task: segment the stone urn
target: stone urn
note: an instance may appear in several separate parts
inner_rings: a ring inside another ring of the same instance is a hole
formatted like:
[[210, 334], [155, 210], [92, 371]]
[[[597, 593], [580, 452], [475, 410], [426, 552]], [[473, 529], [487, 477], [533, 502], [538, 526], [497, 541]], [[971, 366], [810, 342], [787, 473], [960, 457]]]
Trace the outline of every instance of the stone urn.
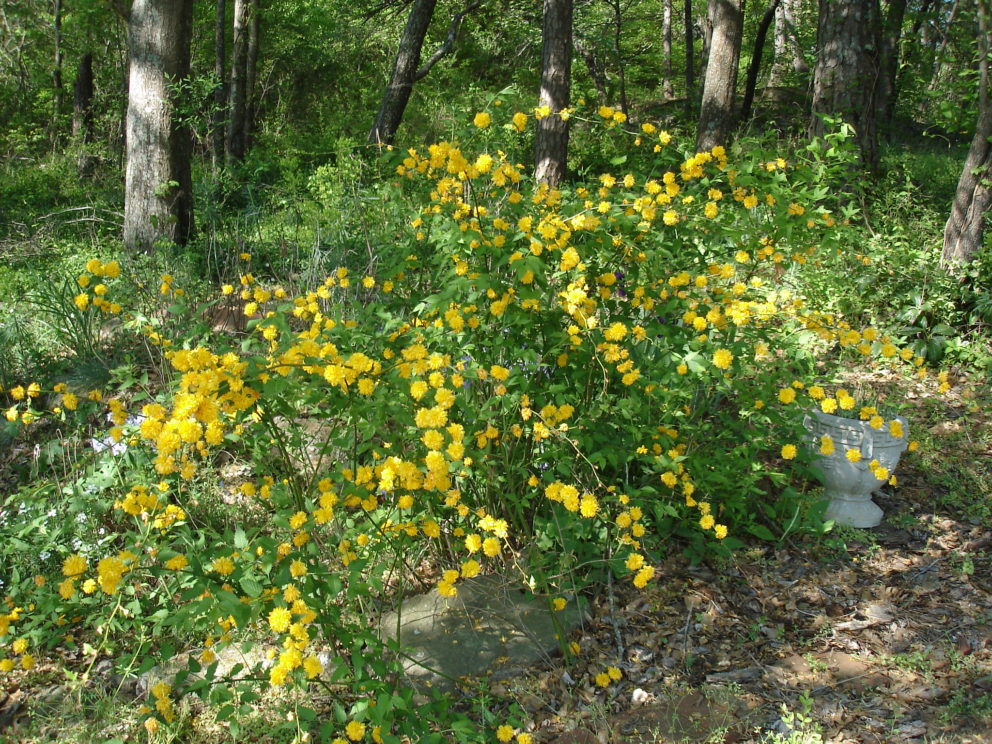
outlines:
[[[886, 426], [879, 430], [871, 427], [867, 421], [855, 420], [812, 410], [803, 420], [808, 434], [807, 446], [813, 457], [811, 464], [823, 483], [829, 503], [824, 518], [838, 524], [861, 528], [876, 527], [881, 521], [884, 512], [872, 501], [872, 494], [886, 483], [876, 478], [870, 465], [875, 460], [890, 473], [894, 472], [901, 456], [908, 446], [908, 421], [902, 417], [895, 417], [902, 425], [902, 437], [893, 437]], [[834, 442], [834, 452], [824, 456], [819, 450], [822, 435], [829, 435]], [[846, 456], [849, 448], [860, 452], [860, 459], [854, 463]]]

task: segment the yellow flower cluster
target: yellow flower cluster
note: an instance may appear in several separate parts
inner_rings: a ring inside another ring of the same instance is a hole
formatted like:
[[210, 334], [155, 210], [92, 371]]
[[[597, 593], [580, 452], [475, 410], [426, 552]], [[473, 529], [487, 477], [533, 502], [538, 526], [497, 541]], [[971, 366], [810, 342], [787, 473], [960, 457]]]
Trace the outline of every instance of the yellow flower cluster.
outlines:
[[114, 279], [120, 276], [121, 270], [119, 263], [115, 260], [105, 264], [95, 258], [89, 260], [86, 265], [86, 271], [77, 278], [77, 284], [83, 291], [73, 297], [73, 301], [79, 311], [84, 312], [91, 307], [98, 309], [101, 313], [112, 314], [119, 314], [123, 311], [120, 304], [108, 301], [106, 297], [109, 291], [107, 285], [98, 280], [101, 278]]

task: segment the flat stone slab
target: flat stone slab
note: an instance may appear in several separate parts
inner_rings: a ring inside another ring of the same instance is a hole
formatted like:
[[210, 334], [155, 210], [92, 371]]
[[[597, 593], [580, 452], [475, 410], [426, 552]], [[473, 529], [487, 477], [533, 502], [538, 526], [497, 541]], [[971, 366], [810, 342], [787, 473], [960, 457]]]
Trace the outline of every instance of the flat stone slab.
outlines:
[[384, 616], [380, 626], [381, 637], [399, 642], [408, 656], [402, 663], [414, 686], [451, 688], [459, 678], [487, 675], [495, 679], [513, 676], [536, 662], [549, 659], [559, 653], [567, 635], [584, 619], [585, 605], [581, 600], [571, 599], [564, 610], [554, 612], [547, 597], [535, 596], [518, 582], [499, 575], [486, 575], [457, 582], [458, 596], [444, 598], [435, 590], [406, 599], [398, 612], [391, 612]]

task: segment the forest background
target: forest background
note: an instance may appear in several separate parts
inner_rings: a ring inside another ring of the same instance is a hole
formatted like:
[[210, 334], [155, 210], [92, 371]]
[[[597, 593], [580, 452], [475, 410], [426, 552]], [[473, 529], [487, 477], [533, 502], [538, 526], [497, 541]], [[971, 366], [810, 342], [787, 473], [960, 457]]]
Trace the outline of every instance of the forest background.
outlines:
[[[772, 0], [585, 0], [343, 3], [270, 0], [21, 0], [0, 5], [0, 251], [0, 396], [3, 410], [0, 527], [0, 681], [25, 690], [54, 674], [82, 695], [100, 658], [127, 678], [193, 648], [184, 674], [155, 686], [132, 720], [153, 738], [189, 737], [203, 705], [236, 741], [243, 721], [259, 716], [291, 740], [540, 740], [523, 710], [476, 694], [467, 705], [418, 694], [397, 680], [401, 650], [371, 631], [368, 619], [416, 588], [451, 596], [479, 574], [507, 572], [556, 610], [615, 584], [648, 592], [665, 555], [721, 562], [755, 544], [818, 544], [830, 532], [811, 465], [829, 446], [804, 440], [802, 417], [811, 408], [852, 413], [898, 434], [896, 414], [914, 415], [908, 381], [947, 395], [956, 381], [969, 389], [964, 408], [979, 411], [988, 387], [992, 264], [983, 222], [990, 205], [989, 9], [985, 0]], [[231, 644], [272, 651], [250, 669], [218, 672], [218, 652]], [[594, 690], [621, 682], [620, 660], [589, 673]]]

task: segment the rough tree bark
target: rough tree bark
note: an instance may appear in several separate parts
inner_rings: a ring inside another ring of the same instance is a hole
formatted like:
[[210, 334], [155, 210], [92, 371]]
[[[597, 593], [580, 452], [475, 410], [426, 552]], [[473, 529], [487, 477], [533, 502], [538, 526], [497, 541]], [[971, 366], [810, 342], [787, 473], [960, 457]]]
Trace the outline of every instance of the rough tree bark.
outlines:
[[740, 121], [745, 122], [750, 118], [756, 86], [768, 30], [775, 16], [780, 0], [772, 0], [759, 23], [755, 38], [751, 59], [748, 69], [744, 93], [738, 119]]
[[977, 11], [979, 30], [979, 70], [980, 74], [979, 107], [979, 116], [976, 128], [957, 187], [950, 214], [945, 226], [941, 263], [951, 273], [960, 274], [965, 266], [976, 256], [983, 246], [985, 215], [992, 207], [992, 174], [989, 167], [992, 162], [992, 96], [989, 89], [990, 81], [988, 57], [992, 41], [989, 25], [989, 8], [987, 0], [977, 0]]
[[674, 99], [672, 52], [672, 0], [663, 0], [662, 31], [663, 70], [662, 85], [662, 91], [666, 100]]
[[541, 81], [540, 105], [549, 107], [551, 113], [537, 121], [535, 147], [535, 177], [540, 182], [556, 188], [564, 179], [567, 171], [567, 156], [569, 133], [568, 121], [558, 113], [569, 106], [572, 47], [573, 0], [544, 0], [543, 8]]
[[245, 153], [245, 129], [246, 125], [248, 40], [250, 4], [248, 0], [234, 0], [233, 9], [233, 28], [227, 123], [225, 141], [225, 157], [228, 165], [243, 161]]
[[809, 131], [811, 138], [822, 137], [825, 132], [824, 115], [839, 116], [855, 130], [863, 167], [871, 172], [877, 171], [879, 161], [879, 154], [875, 112], [878, 66], [879, 0], [820, 0], [818, 28], [818, 55], [815, 71], [811, 121]]
[[192, 142], [190, 130], [176, 117], [176, 83], [183, 81], [189, 75], [193, 0], [134, 0], [128, 15], [129, 75], [124, 231], [124, 243], [132, 250], [152, 251], [160, 238], [184, 244], [193, 233], [193, 209], [190, 167]]
[[897, 98], [897, 76], [899, 64], [899, 45], [904, 17], [908, 0], [889, 0], [889, 6], [883, 22], [880, 36], [878, 88], [876, 98], [876, 115], [879, 131], [889, 135], [890, 129]]
[[706, 151], [717, 145], [727, 145], [734, 123], [734, 103], [743, 26], [744, 0], [709, 0], [709, 17], [712, 33], [709, 56], [704, 80], [701, 109], [697, 130], [696, 151]]

